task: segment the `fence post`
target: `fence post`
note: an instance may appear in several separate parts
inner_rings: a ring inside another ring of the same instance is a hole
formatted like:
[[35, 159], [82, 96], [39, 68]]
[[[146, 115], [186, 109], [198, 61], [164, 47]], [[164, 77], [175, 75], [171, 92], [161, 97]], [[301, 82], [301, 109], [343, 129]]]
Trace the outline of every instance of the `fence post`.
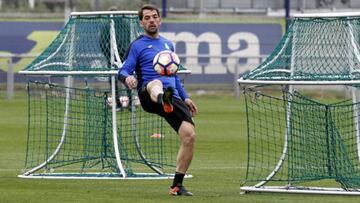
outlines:
[[238, 99], [240, 98], [240, 90], [239, 85], [237, 81], [239, 76], [239, 68], [238, 64], [235, 64], [234, 73], [234, 84], [235, 98]]
[[8, 100], [12, 100], [14, 96], [14, 69], [13, 71], [14, 66], [13, 64], [12, 57], [10, 57], [8, 61], [8, 65], [7, 78], [7, 98]]

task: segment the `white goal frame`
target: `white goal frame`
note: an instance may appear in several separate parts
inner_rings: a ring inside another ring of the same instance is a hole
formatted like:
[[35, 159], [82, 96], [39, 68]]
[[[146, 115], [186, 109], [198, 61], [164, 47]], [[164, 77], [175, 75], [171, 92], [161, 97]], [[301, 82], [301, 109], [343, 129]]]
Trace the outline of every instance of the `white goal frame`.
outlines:
[[[116, 105], [112, 105], [112, 128], [114, 149], [117, 167], [120, 172], [119, 174], [109, 173], [60, 173], [50, 172], [35, 174], [38, 171], [44, 168], [49, 162], [55, 158], [60, 151], [64, 143], [66, 136], [70, 93], [70, 89], [72, 86], [72, 76], [89, 75], [95, 76], [96, 75], [106, 75], [111, 76], [111, 92], [112, 104], [116, 104], [116, 94], [115, 81], [117, 80], [118, 70], [100, 71], [41, 71], [40, 69], [49, 65], [59, 65], [71, 67], [71, 56], [68, 63], [55, 63], [47, 64], [45, 63], [55, 56], [68, 37], [73, 37], [72, 33], [64, 37], [64, 40], [56, 51], [45, 59], [33, 65], [38, 68], [33, 71], [19, 71], [20, 74], [29, 75], [55, 76], [58, 75], [67, 75], [66, 86], [66, 91], [64, 119], [64, 123], [60, 141], [55, 150], [49, 158], [40, 164], [18, 176], [19, 178], [40, 179], [99, 179], [103, 180], [110, 179], [117, 179], [121, 180], [130, 179], [173, 179], [174, 174], [168, 174], [164, 173], [159, 169], [153, 169], [154, 173], [134, 173], [134, 176], [127, 176], [124, 165], [120, 155], [118, 142], [117, 125]], [[111, 18], [110, 23], [110, 53], [111, 51], [110, 58], [111, 64], [121, 66], [122, 64], [118, 53], [116, 44], [117, 42], [115, 32], [114, 22]], [[72, 12], [71, 17], [79, 16], [100, 15], [138, 15], [138, 11], [99, 11], [97, 12]], [[191, 70], [179, 70], [177, 74], [186, 75], [191, 74]], [[186, 174], [184, 178], [189, 178], [194, 177], [190, 174]], [[134, 117], [136, 113], [132, 110], [132, 117]], [[71, 40], [73, 45], [73, 40]]]
[[[243, 194], [251, 192], [266, 192], [285, 193], [308, 194], [320, 194], [343, 195], [360, 195], [360, 190], [345, 190], [341, 188], [316, 187], [286, 186], [265, 186], [276, 174], [279, 171], [283, 164], [288, 150], [288, 133], [285, 131], [283, 150], [279, 159], [278, 163], [270, 174], [263, 180], [253, 186], [240, 186], [240, 193]], [[239, 85], [281, 85], [288, 86], [290, 94], [294, 91], [293, 85], [313, 86], [330, 85], [353, 85], [360, 84], [360, 80], [338, 81], [292, 81], [290, 80], [286, 81], [273, 79], [275, 80], [247, 80], [242, 77], [237, 80]], [[294, 18], [324, 18], [347, 17], [360, 17], [360, 12], [344, 12], [342, 13], [314, 13], [298, 14], [294, 15]], [[354, 119], [356, 130], [356, 137], [358, 156], [360, 162], [360, 130], [359, 119], [360, 112], [354, 111]], [[355, 45], [352, 27], [349, 23], [349, 31], [351, 34], [352, 45], [356, 54], [356, 59], [360, 62], [360, 52]], [[360, 91], [353, 87], [351, 89], [353, 103], [360, 102], [360, 96], [356, 95]], [[271, 72], [285, 72], [291, 74], [293, 73], [293, 60], [295, 56], [292, 55], [291, 67], [290, 70], [285, 69], [271, 70]], [[289, 118], [291, 115], [290, 104], [291, 106], [291, 97], [287, 105], [286, 117]], [[265, 67], [274, 62], [284, 50], [282, 48], [275, 57], [264, 66]], [[360, 70], [356, 70], [351, 66], [351, 73], [359, 73]], [[284, 46], [290, 42], [290, 40], [285, 40]]]

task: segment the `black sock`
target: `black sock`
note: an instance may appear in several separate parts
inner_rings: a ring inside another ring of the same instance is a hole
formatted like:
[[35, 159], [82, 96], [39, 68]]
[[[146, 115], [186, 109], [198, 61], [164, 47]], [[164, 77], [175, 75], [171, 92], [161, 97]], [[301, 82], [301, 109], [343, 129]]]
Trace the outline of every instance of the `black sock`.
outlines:
[[163, 104], [163, 95], [164, 94], [160, 93], [157, 98], [157, 103], [162, 104]]
[[185, 174], [184, 174], [177, 172], [176, 171], [174, 178], [172, 187], [178, 186], [182, 186], [183, 181]]

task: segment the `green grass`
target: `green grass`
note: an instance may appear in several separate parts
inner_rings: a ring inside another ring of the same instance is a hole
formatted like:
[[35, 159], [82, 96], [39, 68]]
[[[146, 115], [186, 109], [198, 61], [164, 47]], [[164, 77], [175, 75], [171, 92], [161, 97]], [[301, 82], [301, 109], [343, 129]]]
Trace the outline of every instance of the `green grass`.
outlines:
[[197, 133], [195, 156], [189, 172], [194, 175], [194, 178], [185, 180], [185, 185], [196, 195], [192, 197], [171, 197], [166, 194], [171, 181], [167, 180], [146, 181], [140, 180], [58, 180], [32, 180], [16, 178], [21, 173], [24, 164], [25, 152], [27, 110], [26, 97], [25, 93], [18, 93], [13, 101], [3, 100], [5, 92], [0, 90], [0, 202], [136, 202], [220, 202], [340, 202], [358, 202], [358, 197], [331, 196], [321, 195], [302, 195], [253, 193], [244, 195], [239, 194], [240, 179], [244, 176], [246, 162], [245, 155], [246, 134], [244, 104], [242, 99], [236, 100], [231, 94], [192, 96], [199, 109], [199, 115], [195, 118]]

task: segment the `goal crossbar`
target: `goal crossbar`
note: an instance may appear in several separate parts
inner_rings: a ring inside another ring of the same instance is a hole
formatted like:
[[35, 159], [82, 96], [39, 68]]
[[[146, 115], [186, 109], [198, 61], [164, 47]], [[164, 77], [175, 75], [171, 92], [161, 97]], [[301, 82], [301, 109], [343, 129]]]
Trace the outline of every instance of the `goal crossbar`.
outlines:
[[242, 84], [265, 85], [356, 85], [360, 84], [360, 80], [340, 81], [342, 80], [336, 81], [298, 81], [292, 80], [286, 81], [278, 80], [248, 80], [241, 78], [237, 80], [238, 84]]
[[138, 15], [138, 12], [136, 11], [94, 11], [90, 12], [71, 12], [70, 16], [86, 16], [103, 15]]
[[360, 12], [333, 12], [331, 13], [298, 13], [293, 15], [294, 18], [329, 18], [346, 17], [356, 17], [360, 16]]

